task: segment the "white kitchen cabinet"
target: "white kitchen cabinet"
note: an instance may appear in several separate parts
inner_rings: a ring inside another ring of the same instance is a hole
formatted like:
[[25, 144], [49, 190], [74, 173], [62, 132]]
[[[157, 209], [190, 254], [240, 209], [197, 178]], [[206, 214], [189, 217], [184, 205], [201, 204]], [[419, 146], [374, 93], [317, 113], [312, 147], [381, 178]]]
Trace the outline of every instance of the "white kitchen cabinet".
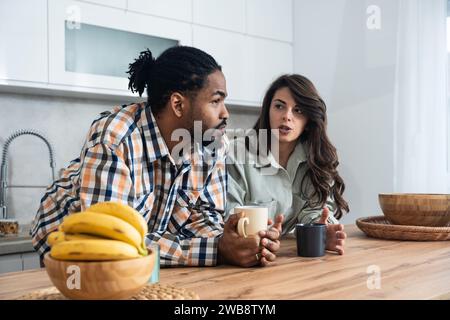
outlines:
[[0, 7], [0, 79], [27, 81], [28, 82], [48, 82], [47, 24], [47, 0], [36, 0], [32, 1], [22, 0], [0, 0]]
[[248, 84], [245, 78], [249, 71], [245, 63], [246, 58], [245, 43], [246, 37], [241, 34], [233, 33], [194, 25], [193, 30], [193, 44], [194, 46], [207, 52], [212, 55], [221, 66], [226, 79], [228, 95], [227, 102], [235, 104], [237, 101], [242, 102], [250, 103], [255, 102], [248, 98]]
[[238, 32], [245, 33], [245, 1], [241, 0], [193, 0], [193, 22], [196, 24], [218, 28]]
[[246, 58], [245, 63], [247, 66], [249, 71], [244, 81], [248, 82], [250, 86], [248, 93], [248, 96], [257, 101], [262, 101], [265, 92], [272, 81], [283, 73], [293, 73], [293, 49], [292, 44], [257, 38], [247, 37], [245, 49], [246, 53]]
[[83, 0], [0, 0], [0, 62], [0, 91], [20, 92], [110, 99], [114, 97], [137, 99], [128, 89], [128, 64], [148, 47], [158, 55], [158, 51], [175, 44], [192, 45], [211, 53], [223, 67], [229, 93], [228, 103], [238, 105], [259, 106], [264, 92], [271, 81], [281, 73], [293, 72], [293, 35], [292, 0], [145, 0]]
[[247, 8], [246, 6], [247, 34], [289, 42], [293, 42], [293, 5], [292, 0], [246, 0]]
[[40, 268], [40, 261], [39, 254], [36, 252], [31, 252], [27, 253], [23, 253], [22, 256], [23, 266], [23, 270], [37, 269]]
[[49, 79], [52, 84], [91, 88], [95, 93], [95, 89], [108, 89], [119, 95], [129, 95], [127, 73], [128, 66], [139, 53], [148, 47], [152, 50], [153, 40], [170, 41], [186, 45], [192, 45], [190, 24], [181, 22], [144, 15], [82, 2], [63, 0], [49, 0]]
[[220, 30], [197, 26], [193, 27], [193, 38], [194, 46], [204, 50], [214, 56], [223, 69], [227, 82], [227, 88], [229, 95], [226, 103], [239, 105], [260, 106], [265, 90], [276, 77], [284, 73], [293, 73], [293, 55], [292, 45], [288, 43], [257, 38]]
[[128, 0], [128, 10], [157, 16], [189, 22], [192, 22], [192, 0]]
[[127, 7], [127, 0], [83, 0], [84, 2], [88, 2], [98, 4], [100, 5], [113, 7], [121, 9], [126, 9]]
[[40, 260], [39, 256], [37, 252], [28, 252], [26, 253], [19, 253], [3, 255], [0, 255], [0, 273], [14, 272], [35, 269], [40, 269]]
[[8, 254], [10, 255], [6, 255], [0, 256], [0, 274], [3, 273], [11, 272], [22, 271], [23, 267], [22, 266], [22, 261], [21, 254]]

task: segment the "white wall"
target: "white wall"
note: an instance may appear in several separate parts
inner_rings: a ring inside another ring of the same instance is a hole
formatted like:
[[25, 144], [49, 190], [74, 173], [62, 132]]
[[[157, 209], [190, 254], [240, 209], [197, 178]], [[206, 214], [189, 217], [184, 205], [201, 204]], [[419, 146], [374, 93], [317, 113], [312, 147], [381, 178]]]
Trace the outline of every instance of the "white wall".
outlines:
[[[340, 162], [339, 171], [346, 184], [345, 198], [349, 203], [351, 211], [342, 221], [346, 223], [352, 223], [359, 217], [382, 214], [378, 204], [378, 193], [393, 191], [393, 120], [394, 86], [396, 48], [397, 10], [398, 0], [373, 0], [369, 1], [357, 0], [296, 0], [294, 4], [294, 71], [310, 78], [319, 90], [328, 106], [329, 135], [331, 140], [337, 148]], [[381, 30], [367, 30], [366, 21], [368, 15], [365, 11], [369, 5], [377, 5], [381, 10]]]

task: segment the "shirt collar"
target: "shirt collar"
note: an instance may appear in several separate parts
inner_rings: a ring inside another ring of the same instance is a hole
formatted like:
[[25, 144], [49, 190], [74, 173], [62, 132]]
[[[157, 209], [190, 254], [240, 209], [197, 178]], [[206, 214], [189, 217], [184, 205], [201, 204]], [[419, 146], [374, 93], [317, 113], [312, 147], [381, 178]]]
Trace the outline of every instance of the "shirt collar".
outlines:
[[[306, 153], [304, 145], [299, 141], [296, 146], [289, 158], [287, 166], [287, 169], [292, 168], [298, 168], [299, 164], [306, 161]], [[267, 156], [257, 156], [255, 167], [258, 168], [268, 167], [271, 166], [275, 168], [282, 168], [273, 154], [269, 151]]]

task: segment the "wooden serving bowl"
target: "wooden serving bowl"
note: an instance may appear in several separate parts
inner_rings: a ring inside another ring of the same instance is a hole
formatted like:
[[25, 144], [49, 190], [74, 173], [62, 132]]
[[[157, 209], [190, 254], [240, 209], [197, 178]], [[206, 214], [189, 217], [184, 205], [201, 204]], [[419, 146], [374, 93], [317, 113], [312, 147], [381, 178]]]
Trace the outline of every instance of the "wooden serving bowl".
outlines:
[[441, 227], [450, 226], [450, 194], [398, 194], [392, 193], [394, 194], [379, 194], [379, 204], [387, 220], [393, 224], [402, 225], [428, 226], [433, 227]]
[[84, 300], [125, 299], [129, 298], [140, 291], [150, 279], [153, 269], [155, 261], [155, 252], [148, 251], [148, 256], [133, 259], [112, 261], [95, 261], [91, 262], [77, 261], [66, 261], [53, 259], [48, 252], [44, 257], [44, 263], [50, 279], [57, 289], [66, 297], [70, 299]]

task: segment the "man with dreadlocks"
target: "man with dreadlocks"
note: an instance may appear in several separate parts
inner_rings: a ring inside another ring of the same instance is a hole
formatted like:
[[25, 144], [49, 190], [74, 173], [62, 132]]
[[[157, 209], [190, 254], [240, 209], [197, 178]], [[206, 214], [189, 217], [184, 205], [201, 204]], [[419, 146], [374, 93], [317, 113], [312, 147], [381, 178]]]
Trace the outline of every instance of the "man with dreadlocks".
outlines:
[[[225, 79], [220, 67], [210, 55], [198, 49], [184, 46], [168, 48], [156, 60], [149, 50], [143, 52], [129, 67], [129, 88], [141, 95], [147, 89], [148, 102], [121, 106], [102, 114], [92, 123], [79, 157], [71, 162], [60, 178], [47, 188], [34, 221], [32, 230], [33, 244], [42, 257], [49, 249], [46, 240], [49, 233], [57, 229], [66, 215], [82, 211], [98, 202], [115, 201], [127, 204], [141, 213], [148, 223], [149, 230], [148, 239], [159, 244], [161, 249], [160, 256], [162, 265], [211, 266], [222, 263], [250, 266], [258, 263], [254, 258], [259, 249], [259, 238], [238, 238], [235, 231], [236, 219], [231, 219], [224, 223], [224, 215], [227, 177], [225, 169], [225, 158], [228, 144], [224, 131], [229, 115], [224, 103], [227, 93]], [[181, 143], [180, 138], [186, 139], [186, 131], [189, 139], [193, 136], [195, 142]], [[201, 128], [201, 140], [194, 138], [199, 124]], [[209, 144], [203, 137], [212, 130]]]

